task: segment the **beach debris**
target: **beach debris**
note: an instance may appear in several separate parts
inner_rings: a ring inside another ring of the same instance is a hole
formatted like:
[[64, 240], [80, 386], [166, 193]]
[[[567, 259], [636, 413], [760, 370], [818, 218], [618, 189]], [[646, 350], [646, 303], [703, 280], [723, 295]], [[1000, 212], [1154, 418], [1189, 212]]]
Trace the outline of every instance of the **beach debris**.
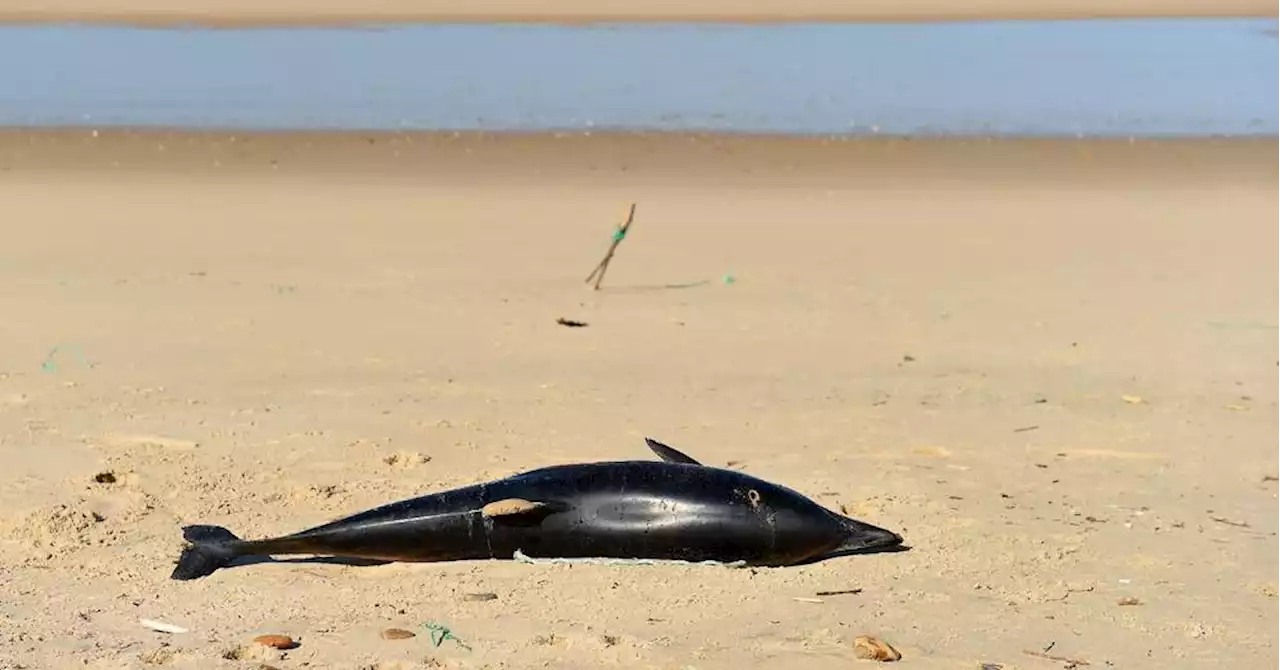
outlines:
[[489, 592], [465, 593], [462, 600], [472, 602], [487, 602], [497, 600], [499, 596], [495, 593]]
[[1228, 411], [1238, 412], [1242, 412], [1249, 411], [1250, 408], [1247, 406], [1236, 404], [1229, 404], [1224, 406], [1224, 409]]
[[397, 628], [388, 628], [381, 631], [381, 637], [386, 640], [401, 640], [416, 637], [416, 633], [408, 630]]
[[1274, 475], [1264, 475], [1262, 479], [1263, 482], [1275, 482], [1280, 481], [1280, 476]]
[[1236, 521], [1225, 517], [1217, 516], [1211, 516], [1210, 519], [1215, 522], [1233, 527], [1248, 528], [1251, 526], [1246, 522]]
[[908, 363], [915, 362], [917, 359], [913, 356], [909, 354], [905, 354], [907, 355], [903, 355], [902, 360], [903, 363]]
[[590, 324], [586, 322], [568, 319], [562, 317], [557, 319], [556, 323], [559, 325], [570, 328], [581, 328], [586, 327]]
[[109, 471], [105, 471], [96, 474], [93, 478], [93, 482], [100, 484], [111, 484], [115, 483], [119, 480], [114, 473]]
[[998, 663], [984, 662], [980, 662], [980, 670], [1003, 670], [1004, 666]]
[[1015, 433], [1018, 433], [1034, 431], [1039, 429], [1039, 425], [1032, 425], [1016, 428], [1012, 431]]
[[1124, 395], [1120, 397], [1125, 403], [1132, 404], [1142, 404], [1146, 402], [1141, 396], [1133, 395]]
[[442, 624], [434, 622], [427, 622], [422, 625], [429, 631], [433, 646], [440, 647], [446, 640], [453, 640], [457, 645], [466, 650], [470, 651], [471, 647], [454, 635], [450, 629]]
[[1143, 604], [1138, 598], [1130, 596], [1126, 596], [1121, 598], [1116, 602], [1120, 606], [1137, 606]]
[[253, 642], [265, 646], [274, 648], [280, 650], [286, 650], [296, 648], [299, 644], [289, 636], [277, 634], [264, 634], [253, 638]]
[[170, 634], [180, 634], [189, 632], [188, 629], [172, 624], [156, 620], [148, 619], [140, 619], [139, 623], [144, 627], [154, 631]]
[[736, 278], [731, 274], [727, 273], [723, 275], [721, 280], [723, 284], [727, 286], [736, 283]]
[[793, 597], [792, 600], [798, 602], [810, 603], [817, 604], [821, 604], [826, 602], [820, 598], [802, 597]]
[[58, 373], [59, 367], [57, 360], [65, 349], [69, 349], [73, 352], [81, 367], [88, 368], [92, 367], [87, 361], [82, 349], [76, 345], [69, 346], [71, 347], [54, 346], [47, 354], [41, 365], [41, 370], [46, 373]]
[[1048, 653], [1048, 649], [1052, 649], [1053, 643], [1044, 651], [1034, 650], [1023, 650], [1024, 654], [1031, 656], [1064, 663], [1067, 670], [1081, 666], [1086, 666], [1090, 665], [1088, 661]]
[[629, 208], [626, 218], [616, 229], [612, 236], [611, 243], [602, 259], [585, 281], [592, 284], [592, 290], [599, 290], [608, 266], [621, 242], [625, 239], [633, 222], [636, 206], [633, 202]]
[[863, 635], [855, 638], [853, 645], [856, 656], [861, 659], [883, 662], [894, 662], [899, 660], [903, 657], [899, 652], [886, 642], [876, 636]]
[[815, 595], [821, 597], [825, 597], [843, 595], [855, 595], [863, 592], [863, 588], [854, 588], [850, 589], [821, 591], [816, 592]]
[[423, 453], [403, 451], [388, 455], [382, 458], [383, 463], [392, 466], [406, 467], [406, 468], [427, 463], [431, 461], [432, 457]]

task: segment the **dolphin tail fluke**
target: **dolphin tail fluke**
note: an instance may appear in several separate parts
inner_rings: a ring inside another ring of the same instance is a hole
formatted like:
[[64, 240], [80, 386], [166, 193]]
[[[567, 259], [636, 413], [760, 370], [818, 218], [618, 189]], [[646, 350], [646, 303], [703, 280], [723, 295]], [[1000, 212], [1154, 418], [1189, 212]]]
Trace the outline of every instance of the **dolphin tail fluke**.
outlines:
[[183, 538], [191, 544], [184, 548], [171, 575], [172, 580], [191, 580], [207, 576], [227, 565], [241, 554], [238, 547], [243, 541], [226, 528], [210, 525], [197, 525], [183, 527]]

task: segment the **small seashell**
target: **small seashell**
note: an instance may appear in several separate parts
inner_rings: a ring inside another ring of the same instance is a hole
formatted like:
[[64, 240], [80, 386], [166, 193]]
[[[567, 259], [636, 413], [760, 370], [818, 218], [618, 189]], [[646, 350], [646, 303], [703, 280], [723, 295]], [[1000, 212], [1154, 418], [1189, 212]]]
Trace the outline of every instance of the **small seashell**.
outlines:
[[1121, 606], [1133, 606], [1140, 605], [1141, 601], [1137, 598], [1129, 596], [1127, 596], [1119, 599], [1117, 604]]
[[858, 636], [854, 641], [855, 656], [861, 659], [885, 662], [899, 661], [902, 657], [900, 653], [886, 642], [874, 636]]
[[415, 637], [416, 634], [408, 630], [396, 628], [389, 628], [381, 631], [381, 638], [388, 640], [401, 640]]
[[161, 621], [146, 619], [140, 619], [139, 622], [142, 626], [154, 631], [172, 634], [180, 634], [188, 632], [188, 629]]
[[271, 634], [256, 636], [253, 642], [281, 650], [286, 650], [295, 648], [299, 645], [291, 638], [285, 635]]

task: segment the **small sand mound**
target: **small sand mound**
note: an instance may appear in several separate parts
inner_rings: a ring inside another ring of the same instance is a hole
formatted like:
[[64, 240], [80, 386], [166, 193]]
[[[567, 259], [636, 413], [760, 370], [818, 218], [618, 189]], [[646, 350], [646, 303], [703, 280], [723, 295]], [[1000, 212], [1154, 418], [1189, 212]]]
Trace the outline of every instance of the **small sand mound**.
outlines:
[[16, 542], [28, 549], [53, 553], [60, 553], [92, 543], [96, 534], [92, 531], [105, 521], [105, 517], [88, 509], [84, 504], [70, 505], [61, 504], [31, 511], [15, 520], [0, 521], [0, 532], [6, 538]]
[[48, 558], [68, 553], [84, 547], [114, 544], [118, 538], [141, 519], [152, 513], [155, 508], [153, 497], [140, 491], [119, 491], [107, 494], [78, 497], [72, 502], [43, 507], [6, 517], [0, 518], [0, 537], [11, 542], [35, 555]]

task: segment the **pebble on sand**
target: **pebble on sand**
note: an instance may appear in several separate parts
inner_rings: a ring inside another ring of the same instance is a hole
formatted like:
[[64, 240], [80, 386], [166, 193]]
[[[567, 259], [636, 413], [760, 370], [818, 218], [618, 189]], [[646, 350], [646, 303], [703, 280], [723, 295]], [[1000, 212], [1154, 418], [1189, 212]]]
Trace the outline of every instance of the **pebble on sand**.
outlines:
[[299, 645], [290, 637], [284, 635], [274, 634], [268, 634], [255, 637], [253, 642], [280, 650], [286, 650], [295, 648]]
[[899, 652], [886, 642], [874, 636], [858, 636], [853, 643], [855, 654], [860, 659], [884, 662], [892, 662], [900, 660], [902, 656]]

